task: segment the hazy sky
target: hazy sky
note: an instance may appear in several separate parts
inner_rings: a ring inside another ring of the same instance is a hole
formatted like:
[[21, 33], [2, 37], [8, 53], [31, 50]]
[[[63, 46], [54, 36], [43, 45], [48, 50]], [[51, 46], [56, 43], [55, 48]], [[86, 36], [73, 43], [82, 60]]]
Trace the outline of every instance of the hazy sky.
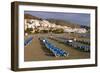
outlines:
[[57, 12], [49, 12], [35, 11], [26, 11], [23, 13], [27, 14], [31, 14], [31, 15], [39, 17], [45, 19], [51, 19], [49, 18], [54, 19], [59, 19], [72, 22], [75, 23], [77, 23], [83, 25], [89, 26], [90, 24], [90, 14], [80, 13], [71, 13]]

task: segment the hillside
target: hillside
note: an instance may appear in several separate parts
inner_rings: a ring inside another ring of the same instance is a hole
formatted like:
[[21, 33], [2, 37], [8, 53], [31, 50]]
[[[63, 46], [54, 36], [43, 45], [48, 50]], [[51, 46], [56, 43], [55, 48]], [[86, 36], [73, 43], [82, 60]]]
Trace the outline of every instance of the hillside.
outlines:
[[[87, 26], [81, 25], [74, 23], [73, 23], [69, 21], [62, 20], [58, 19], [44, 19], [50, 22], [51, 23], [55, 23], [57, 25], [67, 26], [73, 28], [84, 28], [88, 30], [90, 28]], [[29, 14], [24, 14], [24, 19], [31, 19], [44, 20], [42, 18], [35, 16], [33, 16]]]
[[69, 26], [67, 27], [76, 28], [74, 27], [79, 28], [80, 28], [80, 25], [78, 24], [73, 23], [69, 21], [67, 21], [56, 19], [47, 19], [48, 21], [52, 23], [56, 23], [56, 25]]
[[40, 20], [41, 18], [34, 16], [33, 16], [29, 14], [24, 14], [24, 19], [36, 19]]

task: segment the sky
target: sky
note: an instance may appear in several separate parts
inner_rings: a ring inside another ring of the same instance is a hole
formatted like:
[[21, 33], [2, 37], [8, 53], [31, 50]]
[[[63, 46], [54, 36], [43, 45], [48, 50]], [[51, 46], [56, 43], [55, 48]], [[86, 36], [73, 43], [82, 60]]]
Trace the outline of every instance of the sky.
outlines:
[[82, 25], [89, 26], [90, 24], [90, 14], [80, 13], [69, 13], [65, 12], [67, 13], [63, 12], [50, 12], [36, 11], [24, 11], [25, 14], [30, 14], [34, 16], [36, 16], [43, 19], [57, 19], [73, 22], [71, 23], [76, 23]]

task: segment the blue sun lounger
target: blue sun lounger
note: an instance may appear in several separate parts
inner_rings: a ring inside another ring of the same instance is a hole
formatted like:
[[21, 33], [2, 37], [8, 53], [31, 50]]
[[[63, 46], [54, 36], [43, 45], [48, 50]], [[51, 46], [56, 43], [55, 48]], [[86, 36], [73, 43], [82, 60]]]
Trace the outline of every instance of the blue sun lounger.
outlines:
[[31, 40], [32, 42], [33, 37], [30, 37], [24, 41], [24, 46], [26, 46]]
[[58, 48], [54, 45], [50, 43], [47, 39], [44, 39], [42, 40], [47, 49], [49, 49], [56, 57], [59, 56], [68, 56], [69, 54], [70, 53], [66, 52], [63, 50], [59, 48]]

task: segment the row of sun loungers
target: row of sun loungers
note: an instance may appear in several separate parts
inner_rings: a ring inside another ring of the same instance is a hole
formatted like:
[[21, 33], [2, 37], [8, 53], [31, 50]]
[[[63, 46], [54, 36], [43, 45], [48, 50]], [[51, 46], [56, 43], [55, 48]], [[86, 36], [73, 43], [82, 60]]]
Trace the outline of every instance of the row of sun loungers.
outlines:
[[81, 51], [88, 52], [90, 52], [90, 45], [87, 45], [73, 40], [65, 39], [67, 38], [57, 37], [53, 37], [50, 39], [52, 39], [65, 44], [75, 48]]
[[76, 40], [76, 41], [81, 43], [90, 45], [90, 40]]
[[24, 41], [24, 46], [25, 46], [31, 42], [33, 38], [34, 37], [30, 37]]
[[51, 43], [46, 39], [40, 39], [47, 49], [48, 49], [57, 57], [64, 56], [68, 56], [70, 54], [68, 52], [61, 49], [57, 47], [53, 44]]

